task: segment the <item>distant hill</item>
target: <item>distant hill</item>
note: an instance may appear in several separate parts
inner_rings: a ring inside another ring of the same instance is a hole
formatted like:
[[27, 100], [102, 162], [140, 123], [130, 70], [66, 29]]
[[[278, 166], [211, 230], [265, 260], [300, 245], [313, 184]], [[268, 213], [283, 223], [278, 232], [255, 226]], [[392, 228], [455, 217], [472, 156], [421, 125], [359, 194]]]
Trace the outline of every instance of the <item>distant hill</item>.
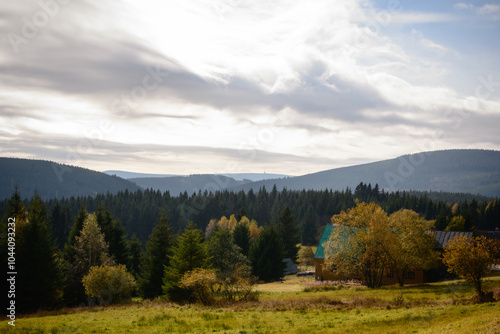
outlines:
[[31, 198], [36, 190], [43, 199], [68, 197], [75, 196], [94, 196], [99, 193], [116, 193], [121, 190], [137, 191], [140, 188], [134, 183], [115, 176], [110, 176], [103, 173], [77, 167], [60, 164], [48, 161], [11, 158], [0, 158], [0, 199], [9, 198], [13, 193], [16, 186], [18, 187], [20, 193], [23, 198]]
[[102, 172], [106, 174], [113, 176], [117, 176], [124, 179], [139, 178], [150, 178], [167, 177], [178, 176], [180, 175], [170, 174], [157, 174], [141, 173], [124, 171], [116, 170], [107, 170]]
[[[222, 175], [227, 177], [232, 178], [237, 181], [242, 181], [246, 180], [253, 181], [258, 181], [270, 179], [275, 179], [280, 178], [289, 177], [289, 175], [279, 174], [255, 173], [229, 173], [225, 174], [205, 174], [208, 175]], [[140, 179], [148, 178], [171, 177], [188, 177], [189, 175], [163, 174], [155, 174], [141, 173], [131, 172], [116, 170], [109, 170], [102, 172], [110, 175], [115, 175], [124, 179], [135, 179], [142, 178]]]
[[404, 190], [457, 192], [462, 193], [480, 194], [486, 196], [500, 197], [500, 151], [482, 150], [447, 150], [445, 151], [435, 151], [403, 156], [393, 159], [349, 167], [344, 167], [301, 176], [273, 180], [261, 181], [238, 186], [230, 190], [243, 190], [247, 191], [252, 188], [255, 192], [264, 185], [269, 191], [275, 184], [278, 190], [285, 188], [292, 190], [312, 189], [317, 190], [325, 189], [342, 190], [349, 187], [353, 190], [360, 182], [378, 184], [379, 188], [387, 191]]
[[159, 190], [162, 192], [169, 191], [171, 195], [176, 196], [186, 191], [190, 195], [194, 192], [203, 191], [207, 190], [213, 192], [235, 187], [253, 182], [249, 180], [238, 181], [233, 178], [221, 175], [206, 175], [197, 175], [183, 176], [165, 177], [131, 178], [130, 180], [142, 188], [149, 189]]

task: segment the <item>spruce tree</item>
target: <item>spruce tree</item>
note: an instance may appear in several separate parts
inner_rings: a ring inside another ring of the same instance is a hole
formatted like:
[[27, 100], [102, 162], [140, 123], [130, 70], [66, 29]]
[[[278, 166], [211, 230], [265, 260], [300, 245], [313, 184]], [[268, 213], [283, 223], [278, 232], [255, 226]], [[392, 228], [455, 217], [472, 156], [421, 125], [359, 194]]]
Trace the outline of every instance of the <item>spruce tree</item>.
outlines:
[[298, 225], [288, 204], [280, 214], [278, 227], [279, 231], [279, 235], [281, 239], [283, 245], [284, 253], [284, 258], [290, 258], [293, 262], [297, 261], [299, 247], [296, 245], [300, 243], [300, 234], [299, 230]]
[[239, 222], [236, 226], [233, 232], [233, 235], [234, 243], [241, 248], [241, 253], [246, 256], [248, 256], [248, 254], [250, 246], [250, 235], [249, 226], [246, 224]]
[[16, 309], [20, 312], [28, 312], [35, 311], [39, 309], [49, 309], [55, 307], [59, 301], [60, 293], [59, 288], [61, 284], [61, 276], [55, 244], [52, 239], [51, 229], [48, 223], [48, 217], [45, 204], [36, 193], [30, 203], [29, 211], [26, 224], [16, 224], [16, 269], [17, 273], [16, 280]]
[[80, 235], [84, 222], [88, 215], [88, 213], [83, 205], [82, 205], [80, 209], [73, 225], [70, 231], [67, 242], [64, 246], [63, 257], [64, 279], [63, 293], [64, 303], [68, 306], [73, 306], [85, 301], [85, 291], [81, 282], [84, 274], [80, 273], [75, 266], [75, 251], [76, 237]]
[[190, 223], [179, 238], [171, 256], [169, 265], [165, 269], [162, 289], [166, 296], [173, 301], [182, 301], [190, 298], [191, 292], [179, 287], [179, 282], [185, 273], [197, 268], [207, 268], [209, 264], [209, 257], [203, 239], [203, 232], [197, 228], [193, 222]]
[[253, 275], [257, 276], [261, 281], [273, 281], [278, 280], [282, 277], [285, 266], [283, 260], [283, 247], [281, 241], [274, 225], [269, 225], [262, 230], [258, 239], [254, 245], [250, 248], [249, 257], [251, 262]]
[[207, 242], [207, 251], [211, 257], [209, 262], [212, 269], [216, 269], [219, 278], [225, 279], [231, 276], [239, 268], [248, 268], [249, 264], [248, 260], [241, 252], [241, 248], [235, 244], [229, 230], [225, 229], [220, 229], [215, 232]]
[[126, 264], [128, 261], [128, 253], [127, 244], [125, 236], [125, 231], [120, 221], [114, 218], [113, 217], [110, 211], [106, 209], [102, 206], [102, 202], [100, 202], [96, 215], [97, 222], [100, 227], [105, 239], [109, 246], [109, 253], [112, 258], [119, 264]]
[[302, 245], [316, 245], [317, 243], [316, 237], [317, 223], [317, 216], [312, 205], [309, 205], [305, 215], [304, 220], [302, 227]]
[[170, 226], [168, 224], [168, 217], [165, 215], [158, 220], [158, 224], [154, 228], [146, 245], [146, 253], [143, 257], [141, 263], [140, 276], [138, 282], [140, 295], [144, 298], [153, 298], [162, 295], [162, 289], [164, 270], [169, 264], [169, 257], [172, 252], [173, 240]]

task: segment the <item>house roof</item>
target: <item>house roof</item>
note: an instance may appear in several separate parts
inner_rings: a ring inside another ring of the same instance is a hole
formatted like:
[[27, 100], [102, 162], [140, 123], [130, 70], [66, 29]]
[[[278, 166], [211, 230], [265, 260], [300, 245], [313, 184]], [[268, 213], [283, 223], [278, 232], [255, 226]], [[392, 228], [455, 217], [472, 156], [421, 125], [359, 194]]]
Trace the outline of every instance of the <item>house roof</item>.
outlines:
[[328, 240], [330, 236], [332, 230], [334, 226], [332, 225], [326, 225], [324, 228], [319, 244], [314, 257], [317, 258], [324, 258], [324, 242], [325, 244]]
[[449, 241], [457, 236], [465, 236], [469, 239], [471, 239], [474, 233], [470, 232], [466, 232], [446, 231], [434, 231], [436, 243], [435, 248], [438, 249], [444, 249], [444, 248]]

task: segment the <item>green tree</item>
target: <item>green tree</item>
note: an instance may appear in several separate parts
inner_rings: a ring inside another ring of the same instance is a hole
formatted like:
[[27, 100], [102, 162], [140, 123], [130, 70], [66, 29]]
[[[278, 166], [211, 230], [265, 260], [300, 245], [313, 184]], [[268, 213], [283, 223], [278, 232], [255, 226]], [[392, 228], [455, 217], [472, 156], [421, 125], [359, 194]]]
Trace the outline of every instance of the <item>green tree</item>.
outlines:
[[127, 244], [125, 236], [125, 231], [120, 221], [114, 218], [109, 210], [104, 208], [100, 202], [97, 212], [95, 213], [97, 222], [105, 238], [105, 240], [109, 247], [109, 255], [113, 258], [116, 263], [122, 264], [126, 264], [128, 260], [128, 253]]
[[235, 244], [229, 231], [225, 229], [219, 229], [211, 236], [206, 245], [208, 254], [211, 256], [209, 261], [210, 267], [216, 270], [219, 277], [223, 279], [223, 280], [229, 277], [240, 267], [249, 267], [248, 259], [241, 253], [241, 249]]
[[316, 236], [317, 224], [318, 219], [314, 209], [312, 205], [309, 205], [303, 220], [302, 229], [302, 244], [308, 246], [317, 244]]
[[250, 247], [250, 235], [249, 224], [242, 223], [241, 220], [240, 221], [236, 226], [233, 232], [233, 239], [235, 244], [241, 249], [241, 253], [246, 256], [248, 256], [248, 254]]
[[127, 242], [128, 254], [127, 268], [132, 275], [137, 279], [139, 277], [141, 261], [145, 255], [141, 243], [134, 233], [131, 239]]
[[283, 248], [281, 240], [273, 224], [268, 226], [264, 227], [254, 245], [250, 248], [249, 257], [251, 262], [253, 275], [257, 276], [261, 281], [274, 281], [278, 280], [282, 277], [284, 268], [285, 266], [283, 262]]
[[458, 236], [449, 241], [445, 247], [445, 251], [443, 255], [443, 263], [447, 266], [450, 273], [454, 273], [460, 277], [473, 284], [478, 298], [480, 302], [489, 300], [483, 290], [482, 278], [486, 276], [489, 271], [491, 266], [497, 262], [498, 252], [498, 245], [494, 240], [485, 238], [484, 236], [468, 238], [465, 236]]
[[54, 206], [51, 211], [50, 218], [52, 229], [52, 235], [53, 235], [58, 249], [62, 250], [66, 241], [68, 233], [68, 228], [70, 220], [70, 214], [68, 206], [61, 206], [58, 202]]
[[66, 244], [64, 245], [63, 256], [64, 280], [63, 292], [64, 303], [69, 306], [73, 306], [82, 302], [85, 298], [85, 291], [81, 283], [81, 279], [86, 274], [82, 272], [76, 266], [75, 246], [77, 238], [80, 234], [84, 223], [88, 216], [88, 213], [83, 205], [82, 205], [71, 229]]
[[162, 288], [164, 272], [164, 268], [169, 266], [169, 261], [173, 246], [173, 239], [170, 227], [168, 223], [168, 217], [164, 214], [158, 221], [146, 245], [146, 253], [141, 262], [141, 266], [139, 282], [139, 293], [144, 298], [153, 298], [162, 295]]
[[164, 293], [170, 300], [177, 301], [185, 301], [191, 297], [192, 291], [180, 288], [179, 283], [184, 274], [197, 268], [207, 268], [209, 263], [209, 257], [203, 239], [203, 232], [196, 228], [195, 224], [191, 222], [184, 231], [182, 235], [178, 237], [177, 244], [173, 249], [173, 253], [169, 260], [169, 265], [165, 267], [163, 279], [163, 284], [162, 288]]
[[287, 205], [281, 213], [279, 217], [278, 232], [282, 242], [283, 246], [283, 255], [285, 258], [289, 258], [294, 262], [296, 262], [299, 248], [298, 244], [300, 243], [300, 234], [297, 222], [294, 217], [292, 211], [288, 205]]
[[61, 273], [55, 245], [51, 235], [51, 229], [48, 223], [48, 216], [45, 204], [36, 193], [30, 203], [29, 212], [26, 220], [24, 224], [16, 222], [16, 269], [17, 273], [16, 280], [16, 307], [19, 312], [23, 312], [34, 311], [38, 309], [47, 309], [56, 306], [60, 299], [62, 292], [59, 288], [61, 284]]
[[88, 273], [83, 277], [82, 282], [87, 296], [97, 299], [100, 305], [106, 305], [112, 303], [118, 303], [129, 299], [136, 285], [133, 275], [129, 273], [124, 265], [111, 266], [105, 265], [91, 267]]

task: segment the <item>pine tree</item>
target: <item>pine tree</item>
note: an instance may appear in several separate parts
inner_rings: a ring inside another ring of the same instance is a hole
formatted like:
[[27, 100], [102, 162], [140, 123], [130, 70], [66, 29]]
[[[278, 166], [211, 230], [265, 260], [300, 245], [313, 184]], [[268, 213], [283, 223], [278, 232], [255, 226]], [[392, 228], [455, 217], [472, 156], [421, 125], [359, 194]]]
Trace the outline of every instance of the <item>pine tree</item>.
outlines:
[[168, 223], [168, 217], [165, 215], [159, 219], [157, 224], [154, 228], [146, 245], [146, 253], [141, 261], [139, 282], [139, 293], [144, 298], [154, 298], [162, 294], [162, 287], [164, 271], [164, 268], [168, 266], [173, 244], [171, 229]]
[[170, 300], [177, 301], [181, 301], [190, 298], [191, 292], [184, 290], [179, 287], [179, 282], [185, 273], [197, 268], [207, 268], [209, 259], [205, 244], [203, 242], [203, 234], [201, 230], [197, 229], [195, 224], [191, 222], [184, 231], [182, 235], [178, 239], [176, 247], [174, 247], [172, 256], [170, 258], [169, 266], [165, 268], [163, 280], [164, 285], [162, 287], [163, 291]]
[[250, 233], [248, 224], [242, 223], [241, 224], [241, 220], [236, 226], [233, 232], [233, 239], [235, 244], [241, 249], [241, 253], [246, 256], [248, 256], [248, 254], [250, 246]]
[[65, 242], [67, 238], [68, 230], [68, 224], [70, 220], [70, 215], [68, 206], [62, 206], [57, 202], [53, 208], [52, 208], [50, 216], [51, 223], [52, 229], [52, 235], [53, 235], [58, 249], [63, 250]]
[[141, 260], [145, 255], [141, 243], [135, 234], [131, 238], [127, 243], [128, 253], [128, 257], [127, 268], [137, 281], [138, 276], [139, 278]]
[[120, 221], [114, 218], [109, 210], [103, 208], [102, 204], [100, 201], [96, 216], [97, 222], [100, 227], [103, 234], [104, 234], [105, 240], [109, 246], [109, 254], [117, 263], [122, 264], [126, 264], [128, 260], [128, 254], [127, 243], [125, 237], [125, 232]]
[[305, 215], [304, 220], [302, 227], [302, 241], [303, 245], [316, 245], [317, 243], [316, 237], [317, 223], [317, 216], [312, 205], [309, 205]]
[[300, 234], [297, 223], [289, 206], [287, 205], [280, 215], [278, 228], [279, 230], [279, 235], [283, 244], [284, 254], [283, 254], [285, 258], [290, 258], [293, 262], [297, 261], [299, 247], [296, 245], [300, 243]]
[[229, 230], [223, 229], [218, 229], [207, 242], [207, 251], [211, 257], [209, 262], [211, 267], [216, 270], [219, 277], [225, 279], [231, 276], [239, 268], [243, 267], [248, 268], [249, 264], [248, 260], [241, 252], [241, 248], [235, 244]]
[[16, 280], [16, 303], [18, 312], [25, 312], [34, 311], [38, 309], [48, 309], [56, 306], [59, 300], [61, 293], [58, 289], [61, 283], [61, 276], [56, 253], [56, 248], [51, 235], [51, 230], [47, 223], [48, 219], [47, 211], [44, 203], [39, 196], [35, 193], [30, 205], [27, 222], [24, 226], [16, 225], [18, 231], [16, 241], [16, 269], [17, 273]]
[[261, 281], [273, 281], [278, 280], [282, 277], [284, 268], [285, 266], [283, 262], [283, 247], [281, 241], [274, 225], [269, 225], [262, 230], [258, 239], [254, 245], [250, 248], [249, 257], [251, 262], [253, 275], [257, 276]]
[[73, 225], [70, 231], [67, 242], [64, 246], [63, 257], [64, 279], [64, 291], [63, 295], [64, 299], [64, 303], [68, 306], [73, 306], [78, 304], [85, 300], [85, 291], [81, 281], [84, 275], [84, 273], [79, 272], [75, 266], [75, 246], [77, 238], [80, 234], [84, 223], [87, 218], [88, 214], [83, 204], [80, 209]]

